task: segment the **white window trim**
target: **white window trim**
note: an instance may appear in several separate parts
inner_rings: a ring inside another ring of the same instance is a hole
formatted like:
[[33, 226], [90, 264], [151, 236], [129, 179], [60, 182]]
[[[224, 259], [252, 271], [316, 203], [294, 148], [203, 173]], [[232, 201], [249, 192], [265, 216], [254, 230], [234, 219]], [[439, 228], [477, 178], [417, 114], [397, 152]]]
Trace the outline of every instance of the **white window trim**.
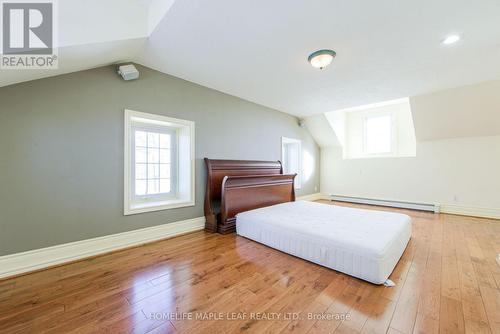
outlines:
[[[363, 116], [363, 149], [362, 147], [363, 153], [363, 158], [384, 157], [391, 157], [395, 156], [397, 152], [396, 147], [396, 138], [395, 134], [396, 128], [395, 118], [393, 113], [383, 112], [385, 113], [376, 113]], [[373, 118], [386, 117], [384, 116], [389, 116], [390, 120], [391, 136], [391, 144], [390, 142], [391, 147], [389, 152], [379, 153], [369, 153], [367, 149], [368, 146], [367, 141], [367, 123], [368, 119]]]
[[301, 140], [293, 138], [285, 137], [281, 137], [281, 154], [282, 164], [284, 164], [285, 160], [284, 144], [298, 144], [299, 149], [298, 170], [297, 175], [295, 178], [295, 189], [301, 189], [302, 181], [302, 162], [303, 158], [302, 155]]
[[[191, 121], [178, 119], [159, 115], [146, 113], [125, 109], [124, 130], [124, 215], [128, 215], [191, 206], [195, 206], [195, 123]], [[172, 127], [186, 128], [189, 132], [190, 162], [189, 160], [190, 168], [190, 192], [188, 198], [178, 198], [149, 203], [145, 203], [133, 206], [130, 195], [133, 188], [131, 184], [132, 174], [131, 162], [132, 156], [131, 137], [132, 119], [134, 118], [140, 119], [146, 123], [173, 126]]]

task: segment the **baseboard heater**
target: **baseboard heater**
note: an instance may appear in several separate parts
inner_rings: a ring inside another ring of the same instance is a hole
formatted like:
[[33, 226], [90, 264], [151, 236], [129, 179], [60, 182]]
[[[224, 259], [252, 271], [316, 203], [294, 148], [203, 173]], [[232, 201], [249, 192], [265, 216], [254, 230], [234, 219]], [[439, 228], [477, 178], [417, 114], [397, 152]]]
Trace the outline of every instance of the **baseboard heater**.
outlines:
[[416, 203], [410, 202], [397, 201], [389, 200], [373, 199], [358, 197], [353, 197], [336, 195], [330, 194], [330, 199], [334, 201], [338, 201], [354, 203], [374, 205], [385, 206], [390, 207], [411, 209], [424, 211], [428, 211], [436, 213], [440, 213], [440, 206], [435, 204]]

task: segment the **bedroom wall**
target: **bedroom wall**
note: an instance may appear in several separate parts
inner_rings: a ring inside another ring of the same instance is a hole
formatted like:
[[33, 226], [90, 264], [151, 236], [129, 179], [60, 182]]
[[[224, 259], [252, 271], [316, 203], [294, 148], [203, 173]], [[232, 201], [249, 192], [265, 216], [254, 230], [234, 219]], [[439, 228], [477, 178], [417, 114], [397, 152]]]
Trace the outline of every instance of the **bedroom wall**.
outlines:
[[321, 193], [370, 198], [419, 202], [440, 204], [454, 212], [479, 212], [500, 217], [500, 94], [500, 81], [498, 80], [411, 97], [410, 101], [417, 142], [416, 157], [354, 159], [342, 160], [342, 147], [322, 148], [321, 159]]
[[481, 208], [500, 211], [500, 136], [486, 137], [460, 138], [421, 142], [417, 143], [417, 157], [354, 159], [342, 160], [342, 148], [323, 148], [321, 153], [321, 193], [359, 197], [440, 204], [450, 206], [459, 206], [467, 208]]
[[[302, 188], [296, 192], [298, 196], [319, 192], [319, 149], [306, 129], [300, 128], [295, 117], [140, 66], [141, 77], [138, 81], [125, 82], [116, 74], [114, 65], [0, 88], [0, 256], [43, 247], [101, 236], [203, 216], [203, 204], [205, 177], [203, 158], [277, 160], [281, 158], [281, 136], [301, 139], [305, 162]], [[123, 112], [124, 108], [196, 121], [196, 206], [127, 216], [123, 216]]]

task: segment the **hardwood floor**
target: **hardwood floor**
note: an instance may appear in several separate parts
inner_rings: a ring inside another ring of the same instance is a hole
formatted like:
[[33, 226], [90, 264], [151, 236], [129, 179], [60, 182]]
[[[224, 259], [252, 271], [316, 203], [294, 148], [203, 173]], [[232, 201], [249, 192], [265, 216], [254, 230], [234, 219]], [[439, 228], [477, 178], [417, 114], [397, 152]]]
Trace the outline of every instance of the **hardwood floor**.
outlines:
[[403, 212], [413, 217], [413, 232], [411, 241], [391, 276], [396, 287], [376, 286], [288, 255], [235, 235], [222, 235], [199, 232], [126, 250], [0, 282], [0, 333], [174, 333], [219, 333], [245, 331], [255, 333], [489, 333], [500, 333], [500, 266], [495, 262], [500, 249], [500, 222], [493, 220], [383, 208], [376, 209]]

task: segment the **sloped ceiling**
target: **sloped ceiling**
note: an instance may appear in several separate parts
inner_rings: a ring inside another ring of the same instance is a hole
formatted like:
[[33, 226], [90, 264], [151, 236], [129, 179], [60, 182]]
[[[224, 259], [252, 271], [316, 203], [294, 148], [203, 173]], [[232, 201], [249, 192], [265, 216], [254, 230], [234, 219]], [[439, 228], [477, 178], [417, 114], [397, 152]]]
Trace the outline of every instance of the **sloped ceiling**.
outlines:
[[308, 130], [311, 134], [317, 144], [321, 147], [340, 147], [341, 145], [337, 137], [337, 134], [332, 127], [325, 114], [320, 114], [308, 117], [304, 120], [306, 126]]
[[58, 33], [56, 46], [59, 53], [59, 68], [47, 70], [0, 70], [0, 87], [11, 84], [107, 65], [132, 60], [144, 46], [149, 35], [164, 16], [172, 4], [174, 0], [65, 0], [57, 2], [57, 17]]
[[[415, 130], [415, 137], [417, 142], [466, 137], [500, 136], [500, 80], [466, 86], [410, 97], [409, 102]], [[340, 147], [344, 145], [340, 142], [330, 138], [337, 138], [342, 137], [345, 125], [344, 120], [338, 117], [343, 111], [339, 110], [334, 112], [306, 117], [305, 122], [319, 146], [324, 147]], [[329, 126], [324, 125], [325, 121]]]
[[[137, 59], [140, 64], [267, 106], [298, 116], [305, 116], [349, 107], [421, 94], [443, 89], [500, 78], [500, 0], [432, 0], [410, 1], [381, 0], [377, 1], [355, 0], [300, 0], [250, 1], [216, 0], [212, 1], [182, 0], [175, 3], [150, 37], [146, 46]], [[338, 52], [332, 65], [322, 71], [312, 68], [306, 59], [310, 53], [321, 48], [331, 48]], [[463, 34], [463, 40], [452, 46], [441, 45], [441, 41], [450, 33]]]
[[449, 138], [487, 136], [500, 135], [500, 81], [493, 81], [479, 84], [441, 91], [429, 94], [411, 97], [410, 102], [415, 128], [415, 133], [417, 141], [435, 140]]
[[59, 48], [59, 65], [57, 70], [0, 70], [0, 86], [5, 86], [11, 84], [43, 78], [107, 65], [127, 61], [131, 59], [146, 42], [146, 38], [138, 38], [136, 39], [127, 39], [115, 41], [67, 46]]
[[[500, 0], [439, 0], [403, 1], [387, 0], [372, 1], [360, 0], [277, 0], [273, 1], [195, 0], [59, 0], [59, 34], [60, 68], [56, 70], [0, 70], [0, 86], [120, 62], [133, 61], [169, 74], [294, 115], [303, 117], [355, 106], [411, 96], [418, 140], [496, 133], [494, 105], [487, 108], [474, 107], [474, 117], [458, 105], [448, 107], [436, 100], [436, 107], [431, 107], [417, 96], [436, 91], [500, 78]], [[331, 48], [337, 51], [337, 57], [331, 66], [323, 70], [313, 69], [307, 61], [309, 53], [322, 48]], [[455, 45], [445, 46], [439, 42], [450, 33], [460, 33], [464, 38]], [[446, 120], [458, 117], [463, 123], [456, 125], [446, 127]], [[326, 136], [318, 141], [333, 142], [335, 137]]]

